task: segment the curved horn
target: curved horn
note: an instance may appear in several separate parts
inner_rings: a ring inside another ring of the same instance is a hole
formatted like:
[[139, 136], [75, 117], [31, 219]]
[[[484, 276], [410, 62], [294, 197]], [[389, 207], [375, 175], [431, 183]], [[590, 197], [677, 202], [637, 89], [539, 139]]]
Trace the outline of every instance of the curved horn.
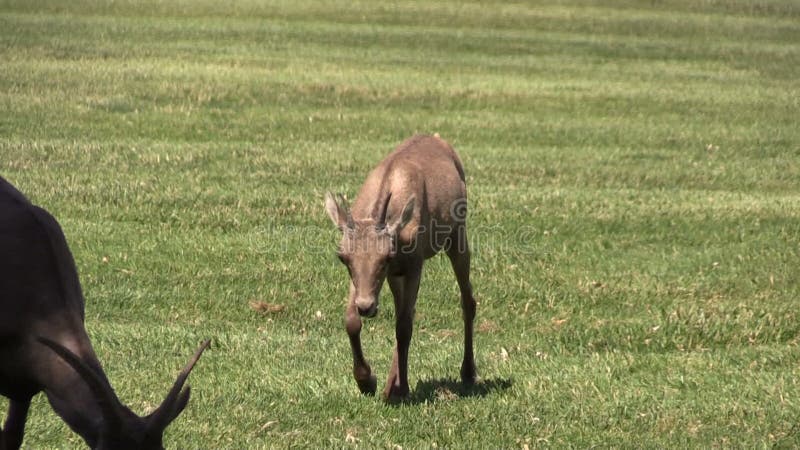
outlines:
[[190, 360], [180, 373], [167, 396], [160, 406], [149, 416], [148, 433], [155, 431], [162, 433], [169, 424], [182, 410], [188, 400], [189, 392], [189, 388], [182, 392], [183, 387], [190, 373], [204, 351], [210, 344], [210, 338], [203, 342]]
[[44, 345], [50, 348], [76, 371], [88, 386], [99, 406], [106, 426], [112, 430], [117, 429], [121, 426], [122, 420], [117, 406], [119, 402], [111, 387], [106, 380], [102, 379], [98, 374], [81, 359], [71, 351], [65, 347], [49, 339], [40, 336], [36, 339]]
[[379, 227], [384, 227], [386, 224], [386, 217], [390, 201], [392, 196], [392, 192], [389, 192], [384, 202], [381, 210], [379, 214], [379, 218], [377, 223]]

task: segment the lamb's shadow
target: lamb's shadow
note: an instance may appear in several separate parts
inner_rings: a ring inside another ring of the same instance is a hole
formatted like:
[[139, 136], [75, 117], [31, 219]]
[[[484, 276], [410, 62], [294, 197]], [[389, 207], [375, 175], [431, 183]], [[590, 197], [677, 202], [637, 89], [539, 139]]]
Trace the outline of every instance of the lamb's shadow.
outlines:
[[415, 404], [430, 403], [453, 400], [460, 398], [479, 397], [484, 397], [492, 393], [507, 390], [512, 386], [513, 380], [509, 378], [505, 379], [501, 378], [496, 378], [484, 380], [480, 380], [476, 383], [471, 385], [467, 385], [456, 379], [444, 379], [424, 380], [418, 382], [415, 389], [403, 403], [408, 404]]

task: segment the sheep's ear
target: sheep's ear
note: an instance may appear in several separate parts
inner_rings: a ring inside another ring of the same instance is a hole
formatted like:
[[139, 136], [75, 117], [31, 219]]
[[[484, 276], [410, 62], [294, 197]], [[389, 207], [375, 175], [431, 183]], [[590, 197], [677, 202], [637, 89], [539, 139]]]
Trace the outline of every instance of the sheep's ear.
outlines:
[[325, 208], [332, 222], [342, 231], [346, 226], [352, 228], [352, 220], [347, 202], [342, 195], [335, 196], [328, 191], [325, 196]]
[[409, 199], [404, 207], [402, 212], [400, 216], [387, 225], [387, 230], [389, 234], [393, 235], [397, 233], [405, 227], [412, 219], [416, 200], [415, 201], [415, 196], [412, 195]]

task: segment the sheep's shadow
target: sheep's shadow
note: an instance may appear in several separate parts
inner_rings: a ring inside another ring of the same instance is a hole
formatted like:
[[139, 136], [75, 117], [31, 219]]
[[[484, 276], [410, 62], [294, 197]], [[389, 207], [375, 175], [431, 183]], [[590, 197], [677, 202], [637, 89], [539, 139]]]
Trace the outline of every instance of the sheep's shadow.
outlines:
[[496, 378], [484, 380], [480, 380], [476, 383], [471, 385], [465, 384], [458, 380], [450, 378], [441, 378], [443, 379], [426, 380], [422, 380], [418, 382], [414, 390], [407, 399], [400, 403], [405, 404], [415, 404], [432, 403], [444, 401], [449, 401], [461, 398], [478, 397], [484, 397], [492, 393], [507, 390], [513, 385], [513, 380], [509, 378]]

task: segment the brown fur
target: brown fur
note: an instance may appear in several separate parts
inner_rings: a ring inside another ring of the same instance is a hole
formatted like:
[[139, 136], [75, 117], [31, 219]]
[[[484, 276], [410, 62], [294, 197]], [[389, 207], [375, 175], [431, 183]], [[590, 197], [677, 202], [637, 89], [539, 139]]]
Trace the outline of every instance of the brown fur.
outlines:
[[377, 313], [378, 298], [383, 282], [387, 280], [394, 299], [396, 318], [396, 344], [391, 370], [383, 393], [385, 398], [402, 398], [409, 394], [407, 373], [408, 351], [412, 332], [414, 312], [424, 260], [441, 251], [446, 252], [452, 264], [461, 292], [461, 300], [465, 329], [465, 349], [460, 376], [464, 382], [473, 383], [476, 377], [472, 346], [474, 317], [476, 306], [469, 279], [470, 258], [466, 235], [466, 190], [464, 170], [458, 156], [451, 146], [438, 136], [416, 135], [403, 142], [369, 173], [350, 211], [343, 198], [326, 194], [326, 209], [332, 220], [343, 232], [338, 255], [348, 269], [351, 279], [349, 299], [345, 314], [345, 321], [354, 360], [354, 378], [363, 393], [375, 393], [376, 380], [363, 355], [360, 340], [361, 316], [371, 317]]

